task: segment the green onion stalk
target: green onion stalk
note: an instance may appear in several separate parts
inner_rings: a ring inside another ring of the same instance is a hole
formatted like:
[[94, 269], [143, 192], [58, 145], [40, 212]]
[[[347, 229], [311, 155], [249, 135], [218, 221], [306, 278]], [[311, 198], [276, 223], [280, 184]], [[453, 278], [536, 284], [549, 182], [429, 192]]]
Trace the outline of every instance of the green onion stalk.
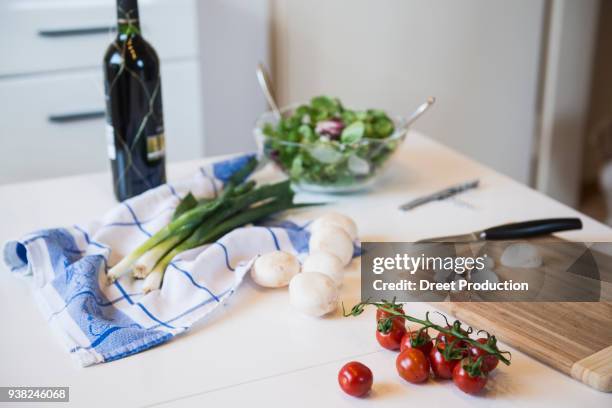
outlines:
[[[176, 236], [184, 235], [187, 236], [197, 228], [205, 219], [211, 215], [227, 201], [231, 197], [234, 192], [254, 170], [257, 164], [257, 160], [253, 158], [248, 162], [229, 179], [221, 195], [218, 199], [204, 202], [191, 209], [184, 212], [125, 257], [108, 271], [107, 278], [110, 283], [132, 270], [134, 264], [148, 251], [165, 241]], [[243, 188], [247, 189], [252, 188], [252, 183], [245, 183]], [[152, 262], [149, 260], [145, 259], [146, 262]]]
[[181, 233], [173, 236], [167, 239], [146, 252], [133, 263], [132, 270], [132, 274], [134, 278], [143, 279], [151, 272], [159, 260], [167, 253], [189, 236], [190, 231], [186, 230]]
[[[184, 251], [213, 242], [234, 229], [257, 221], [278, 212], [294, 208], [302, 207], [307, 205], [293, 203], [293, 192], [290, 195], [281, 197], [259, 205], [254, 206], [245, 210], [234, 216], [226, 216], [223, 221], [223, 214], [220, 213], [218, 218], [213, 217], [199, 228], [188, 238], [165, 255], [156, 265], [153, 270], [145, 279], [143, 289], [145, 293], [157, 289], [161, 286], [164, 274], [166, 269], [175, 256]], [[234, 208], [234, 214], [241, 210], [238, 208]]]
[[134, 263], [149, 250], [171, 237], [180, 233], [192, 231], [199, 225], [206, 216], [214, 212], [220, 205], [222, 201], [216, 201], [211, 203], [199, 206], [185, 213], [164, 227], [109, 270], [107, 276], [110, 283], [114, 281], [131, 270]]
[[[235, 189], [232, 196], [213, 213], [203, 221], [196, 231], [206, 231], [211, 227], [221, 222], [228, 217], [256, 202], [271, 198], [277, 196], [285, 196], [292, 193], [288, 182], [285, 182], [276, 184], [263, 186], [253, 191], [254, 183], [246, 183], [240, 186]], [[192, 230], [186, 230], [167, 239], [142, 255], [132, 266], [133, 274], [134, 278], [146, 278], [158, 262], [163, 257], [192, 233]]]

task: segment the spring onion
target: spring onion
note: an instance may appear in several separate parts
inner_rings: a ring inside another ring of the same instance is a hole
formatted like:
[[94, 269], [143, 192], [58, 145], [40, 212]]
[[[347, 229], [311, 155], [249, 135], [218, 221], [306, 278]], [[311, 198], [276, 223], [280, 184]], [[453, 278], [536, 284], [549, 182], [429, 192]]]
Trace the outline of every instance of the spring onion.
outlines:
[[188, 238], [163, 257], [157, 264], [153, 270], [146, 278], [143, 287], [145, 293], [159, 288], [162, 282], [165, 270], [175, 256], [184, 251], [213, 242], [234, 229], [259, 220], [280, 211], [302, 207], [305, 205], [293, 204], [293, 193], [291, 192], [289, 196], [278, 198], [264, 204], [254, 206], [241, 212], [234, 216], [230, 216], [223, 221], [215, 225], [208, 222], [197, 230]]
[[204, 220], [218, 209], [233, 193], [236, 188], [250, 175], [257, 165], [257, 160], [253, 158], [250, 160], [229, 179], [221, 195], [218, 199], [210, 201], [206, 201], [183, 213], [177, 217], [146, 241], [125, 257], [108, 271], [107, 278], [111, 283], [131, 270], [134, 263], [148, 251], [169, 238], [175, 235], [192, 231], [200, 225]]
[[[289, 187], [289, 182], [284, 182], [271, 185], [266, 185], [253, 191], [254, 183], [249, 183], [236, 187], [231, 197], [227, 195], [227, 201], [223, 203], [203, 221], [183, 247], [188, 247], [190, 243], [199, 242], [201, 235], [206, 233], [210, 228], [218, 224], [230, 216], [254, 203], [264, 200], [283, 195], [292, 194]], [[191, 234], [192, 230], [188, 229], [176, 234], [162, 242], [143, 254], [134, 264], [132, 268], [134, 277], [139, 278], [145, 278], [154, 268], [157, 262]]]

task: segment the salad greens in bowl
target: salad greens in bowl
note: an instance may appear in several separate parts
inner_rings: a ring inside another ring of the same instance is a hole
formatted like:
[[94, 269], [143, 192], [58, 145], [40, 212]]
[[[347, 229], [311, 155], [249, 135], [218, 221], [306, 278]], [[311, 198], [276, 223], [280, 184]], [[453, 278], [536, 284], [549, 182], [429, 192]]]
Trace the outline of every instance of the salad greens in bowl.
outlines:
[[307, 104], [300, 104], [282, 110], [280, 119], [273, 111], [263, 114], [258, 120], [254, 131], [260, 154], [277, 164], [296, 186], [307, 191], [334, 193], [349, 192], [360, 190], [370, 186], [381, 172], [406, 135], [407, 130], [404, 119], [392, 119], [384, 111], [375, 109], [361, 110], [353, 110], [344, 107], [339, 99], [325, 96], [316, 96]]

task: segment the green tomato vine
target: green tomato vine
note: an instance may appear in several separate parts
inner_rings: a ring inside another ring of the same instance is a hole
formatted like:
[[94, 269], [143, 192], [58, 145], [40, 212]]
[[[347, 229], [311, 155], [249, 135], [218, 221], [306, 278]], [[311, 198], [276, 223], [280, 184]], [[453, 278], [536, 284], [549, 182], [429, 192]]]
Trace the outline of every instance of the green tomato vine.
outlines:
[[[508, 351], [500, 351], [497, 346], [497, 342], [496, 337], [487, 333], [487, 342], [483, 344], [469, 337], [473, 331], [472, 327], [462, 328], [462, 324], [458, 319], [450, 326], [446, 317], [442, 315], [447, 323], [446, 327], [434, 323], [430, 318], [430, 312], [427, 312], [424, 320], [402, 313], [399, 309], [396, 303], [384, 301], [378, 302], [371, 302], [367, 301], [356, 304], [348, 313], [343, 306], [343, 313], [345, 317], [361, 315], [367, 306], [374, 306], [378, 309], [384, 311], [391, 316], [380, 320], [377, 325], [377, 329], [383, 333], [391, 330], [393, 318], [401, 317], [408, 321], [421, 325], [419, 333], [430, 328], [444, 334], [455, 338], [451, 343], [444, 348], [443, 353], [446, 360], [457, 359], [462, 359], [465, 349], [457, 346], [462, 342], [483, 350], [489, 354], [495, 356], [502, 362], [507, 365], [511, 365], [511, 353]], [[470, 372], [479, 370], [482, 363], [482, 358], [478, 358], [470, 368]]]

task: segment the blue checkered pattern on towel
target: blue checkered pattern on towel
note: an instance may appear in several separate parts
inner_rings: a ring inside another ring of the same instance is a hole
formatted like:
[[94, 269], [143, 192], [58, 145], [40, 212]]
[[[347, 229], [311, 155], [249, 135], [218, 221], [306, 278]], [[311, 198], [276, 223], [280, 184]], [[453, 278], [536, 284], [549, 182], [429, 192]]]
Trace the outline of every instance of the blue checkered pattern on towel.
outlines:
[[49, 323], [60, 332], [70, 353], [84, 366], [118, 359], [150, 348], [166, 341], [190, 328], [193, 323], [207, 315], [234, 293], [257, 255], [279, 249], [300, 255], [307, 251], [309, 234], [305, 228], [289, 220], [234, 230], [214, 243], [179, 254], [172, 262], [166, 272], [162, 289], [145, 295], [141, 292], [142, 281], [126, 276], [109, 286], [105, 282], [105, 271], [108, 264], [112, 265], [167, 223], [180, 199], [190, 191], [201, 197], [211, 197], [217, 194], [229, 176], [246, 162], [248, 155], [202, 167], [191, 179], [172, 185], [163, 185], [118, 205], [100, 219], [87, 226], [76, 226], [38, 231], [19, 240], [7, 242], [4, 247], [4, 260], [14, 274], [32, 275], [36, 297]]

